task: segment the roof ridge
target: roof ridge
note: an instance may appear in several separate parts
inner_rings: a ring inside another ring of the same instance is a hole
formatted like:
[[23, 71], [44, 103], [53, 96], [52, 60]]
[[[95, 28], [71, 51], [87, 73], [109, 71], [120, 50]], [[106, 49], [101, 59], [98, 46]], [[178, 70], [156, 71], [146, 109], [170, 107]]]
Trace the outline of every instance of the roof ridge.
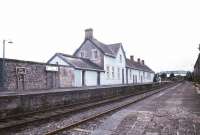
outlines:
[[58, 54], [68, 57], [80, 59], [86, 60], [90, 60], [86, 58], [85, 58], [72, 55], [62, 53], [58, 53]]
[[[135, 68], [135, 69], [139, 69], [144, 71], [147, 71], [147, 72], [154, 72], [152, 69], [148, 67], [146, 64], [142, 64], [136, 61], [133, 61], [127, 58], [126, 58], [126, 65], [127, 67]], [[129, 64], [129, 63], [131, 63]], [[134, 67], [134, 66], [136, 66]], [[131, 64], [131, 65], [130, 64]]]

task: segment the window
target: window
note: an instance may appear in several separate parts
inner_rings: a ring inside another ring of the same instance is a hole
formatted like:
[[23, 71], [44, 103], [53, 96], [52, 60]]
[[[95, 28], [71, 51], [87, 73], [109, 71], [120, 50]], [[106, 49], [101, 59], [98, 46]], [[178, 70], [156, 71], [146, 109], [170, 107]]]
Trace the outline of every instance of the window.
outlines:
[[98, 57], [98, 52], [95, 48], [93, 51], [92, 49], [92, 56], [95, 61]]
[[110, 70], [109, 72], [110, 69], [108, 65], [106, 68], [107, 79], [108, 78], [109, 80], [110, 76]]
[[80, 57], [84, 57], [85, 53], [84, 55], [84, 51], [81, 51], [80, 53]]
[[150, 81], [151, 77], [151, 74], [149, 73], [147, 73], [147, 77]]
[[145, 72], [143, 72], [143, 80], [145, 80], [146, 76], [145, 77]]
[[114, 77], [114, 67], [112, 67], [112, 77], [114, 80], [115, 75]]
[[130, 68], [130, 79], [132, 79], [132, 72]]
[[118, 79], [120, 79], [120, 68], [118, 68]]
[[120, 63], [122, 63], [122, 55], [120, 53]]
[[137, 83], [137, 75], [135, 75], [135, 83]]

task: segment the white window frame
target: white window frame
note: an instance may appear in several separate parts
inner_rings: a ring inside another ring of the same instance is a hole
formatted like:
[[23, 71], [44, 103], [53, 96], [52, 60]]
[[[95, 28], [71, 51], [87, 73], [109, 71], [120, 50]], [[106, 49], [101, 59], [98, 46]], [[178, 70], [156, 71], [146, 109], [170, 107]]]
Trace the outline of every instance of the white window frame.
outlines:
[[106, 66], [106, 73], [107, 79], [110, 79], [110, 66]]
[[112, 67], [112, 77], [114, 80], [115, 76], [115, 69], [113, 65]]
[[130, 78], [131, 80], [132, 78], [132, 70], [130, 69], [129, 68], [130, 72], [129, 70]]
[[121, 71], [119, 67], [118, 68], [118, 72], [117, 70], [118, 74], [118, 78], [120, 81], [121, 76], [120, 78], [121, 74], [120, 76], [120, 71]]

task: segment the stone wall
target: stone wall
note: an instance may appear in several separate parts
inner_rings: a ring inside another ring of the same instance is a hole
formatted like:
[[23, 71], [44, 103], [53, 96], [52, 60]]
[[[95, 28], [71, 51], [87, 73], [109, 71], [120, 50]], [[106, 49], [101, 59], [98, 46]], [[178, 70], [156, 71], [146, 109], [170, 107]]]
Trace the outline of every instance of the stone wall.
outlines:
[[137, 94], [143, 91], [149, 91], [153, 88], [155, 89], [160, 87], [160, 85], [150, 84], [146, 84], [144, 85], [140, 85], [112, 86], [107, 86], [96, 88], [81, 88], [74, 90], [62, 90], [64, 91], [59, 90], [58, 92], [53, 92], [49, 91], [49, 92], [26, 94], [25, 93], [8, 96], [0, 96], [0, 118], [6, 118], [4, 117], [20, 114], [32, 112], [36, 111], [40, 111], [45, 109], [56, 108], [60, 106], [66, 105], [70, 105], [74, 104], [81, 103], [88, 101], [92, 102], [100, 100], [107, 99], [111, 97], [121, 96], [124, 95]]
[[[2, 63], [2, 59], [0, 59], [0, 86], [0, 90], [19, 90], [17, 91], [26, 90], [49, 89], [54, 88], [66, 87], [70, 87], [73, 85], [74, 81], [74, 76], [72, 71], [73, 70], [68, 67], [59, 67], [59, 71], [46, 71], [46, 68], [47, 64], [27, 61], [18, 60], [8, 59], [5, 60], [4, 76], [3, 77], [2, 71], [3, 67]], [[47, 65], [50, 66], [58, 66], [56, 65]], [[4, 78], [4, 81], [1, 79]]]

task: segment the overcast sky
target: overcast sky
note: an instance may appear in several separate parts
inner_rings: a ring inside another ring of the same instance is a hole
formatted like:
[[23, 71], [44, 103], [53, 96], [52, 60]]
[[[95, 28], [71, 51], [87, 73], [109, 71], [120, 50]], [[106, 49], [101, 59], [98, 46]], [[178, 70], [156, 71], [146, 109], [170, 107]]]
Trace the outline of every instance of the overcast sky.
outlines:
[[[104, 43], [111, 43], [122, 42], [128, 58], [130, 55], [134, 55], [136, 60], [138, 58], [144, 59], [146, 64], [156, 72], [164, 70], [193, 70], [193, 66], [197, 58], [199, 52], [197, 48], [200, 41], [200, 0], [114, 0], [0, 0], [0, 40], [6, 39], [10, 39], [15, 43], [6, 45], [6, 58], [18, 59], [42, 62], [46, 62], [53, 55], [57, 52], [72, 54], [80, 45], [84, 39], [84, 29], [89, 28], [93, 28], [95, 38]], [[2, 58], [2, 42], [0, 48], [0, 55]]]

